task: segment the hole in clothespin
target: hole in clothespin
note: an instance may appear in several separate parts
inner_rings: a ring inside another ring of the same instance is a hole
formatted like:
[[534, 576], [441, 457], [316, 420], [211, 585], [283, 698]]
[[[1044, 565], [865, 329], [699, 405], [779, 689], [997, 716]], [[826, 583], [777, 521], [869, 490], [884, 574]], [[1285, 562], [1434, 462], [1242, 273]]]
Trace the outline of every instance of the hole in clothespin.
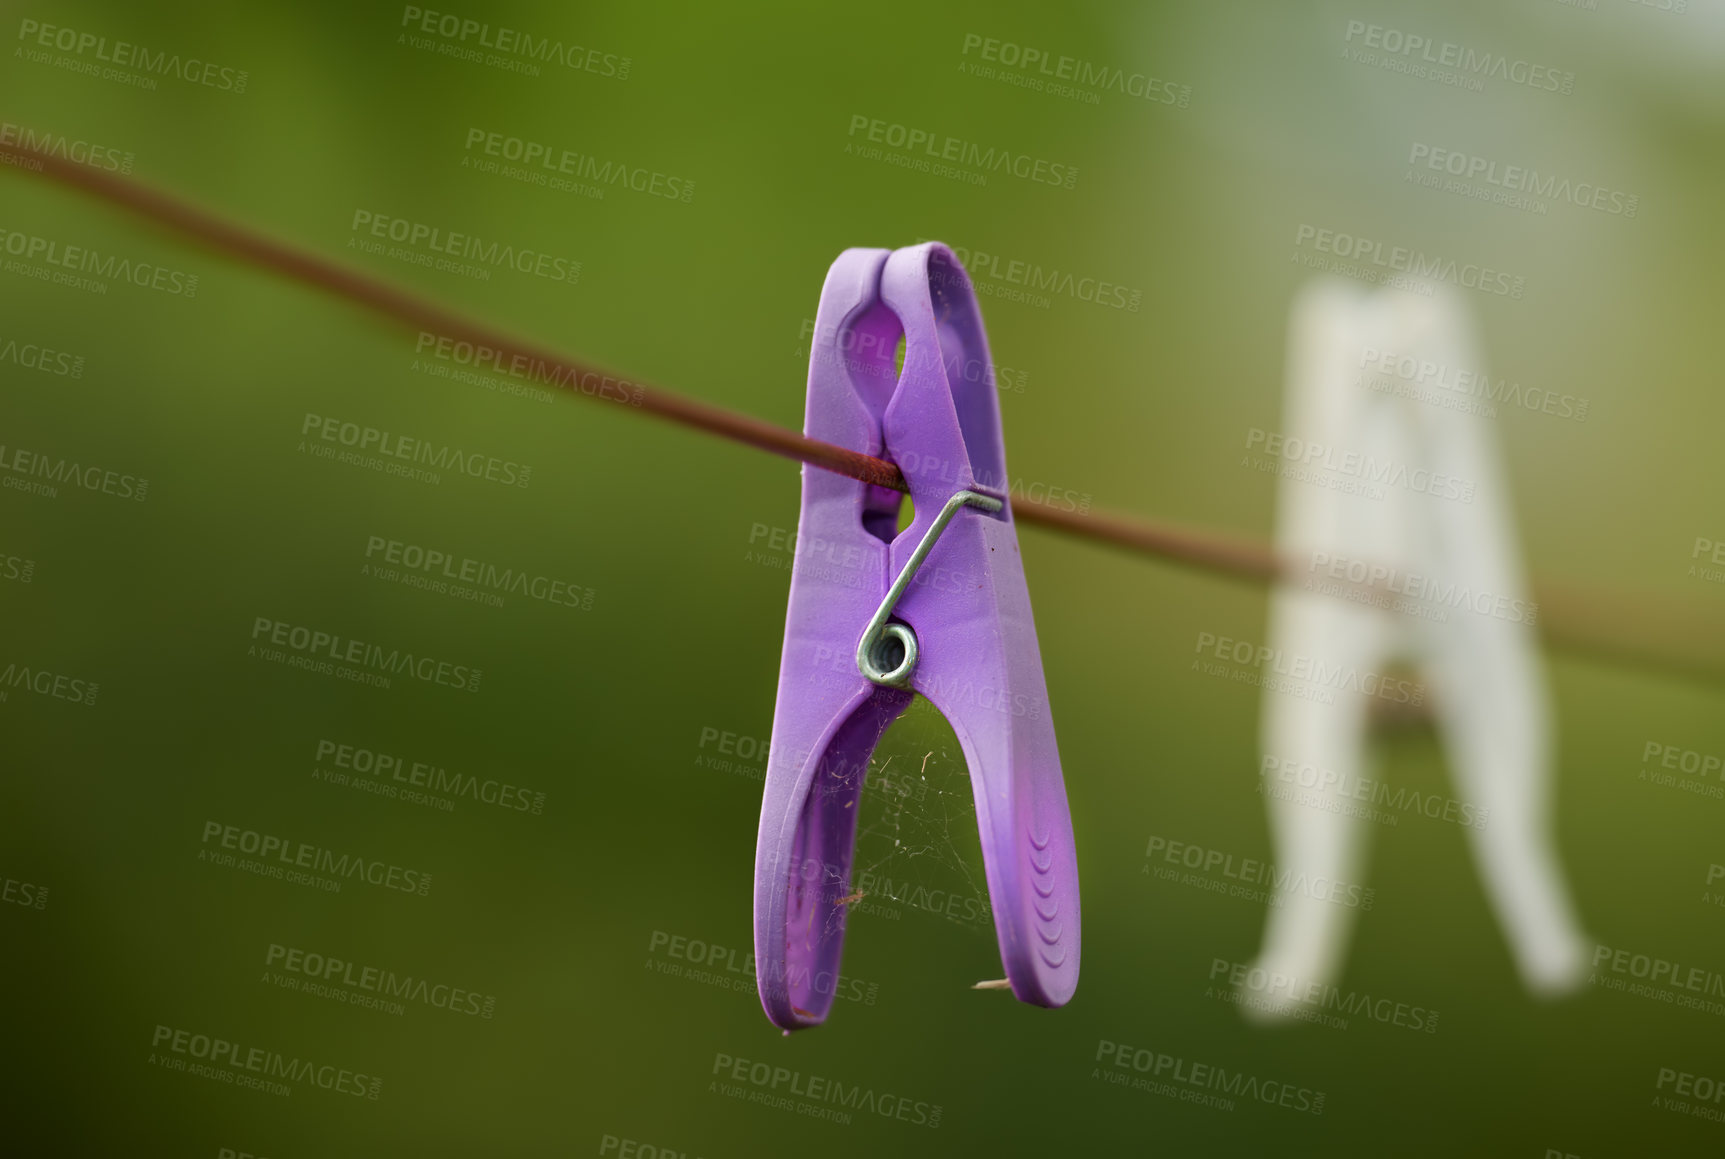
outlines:
[[898, 512], [897, 527], [898, 533], [902, 533], [911, 525], [915, 518], [915, 509], [913, 501], [909, 495], [905, 495]]
[[894, 361], [895, 374], [901, 374], [903, 369], [906, 351], [906, 341], [905, 337], [901, 331], [895, 348]]
[[871, 651], [871, 658], [879, 671], [885, 673], [895, 672], [905, 661], [906, 650], [902, 639], [893, 634], [883, 634], [875, 642]]

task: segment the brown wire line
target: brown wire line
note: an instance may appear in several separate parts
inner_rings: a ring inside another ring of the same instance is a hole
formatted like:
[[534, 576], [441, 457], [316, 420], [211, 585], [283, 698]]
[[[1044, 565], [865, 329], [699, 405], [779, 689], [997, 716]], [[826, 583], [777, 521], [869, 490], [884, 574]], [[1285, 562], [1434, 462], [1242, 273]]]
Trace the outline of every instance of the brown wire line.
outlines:
[[[0, 152], [25, 156], [41, 163], [38, 172], [170, 227], [251, 264], [262, 265], [366, 307], [387, 318], [455, 339], [544, 363], [555, 371], [561, 387], [579, 395], [577, 382], [590, 376], [607, 377], [604, 371], [494, 330], [377, 279], [232, 223], [136, 181], [22, 145], [0, 147]], [[659, 388], [651, 388], [619, 375], [607, 376], [634, 387], [632, 399], [593, 395], [769, 451], [902, 491], [907, 488], [896, 465]]]
[[[389, 320], [543, 365], [567, 392], [635, 408], [702, 431], [900, 492], [909, 490], [896, 464], [812, 438], [765, 421], [590, 366], [529, 341], [509, 335], [368, 275], [235, 224], [143, 183], [64, 158], [25, 143], [0, 146], [0, 155], [15, 159], [7, 168], [36, 173], [142, 216], [243, 261], [268, 268], [366, 308]], [[1021, 496], [1011, 498], [1014, 519], [1238, 579], [1269, 583], [1295, 570], [1266, 544], [1140, 517], [1097, 512], [1079, 513]], [[1718, 681], [1725, 673], [1711, 654], [1672, 655], [1623, 634], [1626, 621], [1599, 607], [1593, 614], [1556, 626], [1545, 616], [1544, 633], [1550, 643], [1612, 662]], [[614, 397], [580, 389], [593, 376], [609, 378], [627, 388]]]
[[[909, 491], [901, 471], [895, 464], [620, 375], [608, 377], [633, 389], [617, 397], [581, 391], [578, 381], [607, 372], [470, 319], [371, 276], [237, 225], [142, 183], [21, 144], [0, 147], [0, 153], [25, 157], [38, 164], [16, 168], [37, 172], [178, 231], [246, 262], [267, 267], [418, 329], [544, 364], [560, 388], [575, 394], [632, 407], [751, 446], [901, 492]], [[1128, 517], [1079, 514], [1018, 496], [1012, 500], [1014, 518], [1249, 579], [1269, 579], [1277, 572], [1275, 557], [1260, 546], [1219, 535]]]

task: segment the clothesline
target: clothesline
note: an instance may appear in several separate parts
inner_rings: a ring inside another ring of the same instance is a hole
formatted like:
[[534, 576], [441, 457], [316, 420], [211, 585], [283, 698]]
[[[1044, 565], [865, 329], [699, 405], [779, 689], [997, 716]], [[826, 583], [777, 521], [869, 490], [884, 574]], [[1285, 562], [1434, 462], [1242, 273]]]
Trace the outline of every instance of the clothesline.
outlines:
[[[906, 492], [907, 486], [897, 465], [619, 374], [612, 374], [528, 340], [512, 336], [366, 274], [221, 218], [145, 184], [20, 143], [0, 147], [13, 171], [37, 174], [92, 195], [241, 260], [346, 299], [414, 329], [544, 365], [565, 391], [623, 406], [867, 482]], [[1264, 583], [1297, 576], [1299, 569], [1262, 543], [1222, 533], [1126, 515], [1069, 511], [1020, 495], [1010, 500], [1015, 519], [1240, 580]], [[1687, 647], [1647, 643], [1648, 612], [1627, 613], [1628, 601], [1607, 601], [1542, 584], [1534, 587], [1547, 643], [1610, 662], [1714, 681], [1725, 681], [1725, 669], [1715, 657], [1719, 650], [1695, 639], [1694, 624], [1676, 624], [1665, 640], [1685, 639]], [[627, 388], [612, 395], [581, 390], [582, 383], [609, 379]]]

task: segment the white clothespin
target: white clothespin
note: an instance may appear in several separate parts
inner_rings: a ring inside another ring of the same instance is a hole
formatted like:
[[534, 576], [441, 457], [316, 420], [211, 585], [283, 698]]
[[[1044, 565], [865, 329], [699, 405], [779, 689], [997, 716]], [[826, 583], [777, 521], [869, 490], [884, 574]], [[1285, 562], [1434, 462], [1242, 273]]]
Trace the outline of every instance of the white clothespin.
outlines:
[[[1348, 672], [1329, 700], [1265, 688], [1262, 704], [1260, 776], [1272, 833], [1278, 882], [1257, 966], [1279, 982], [1240, 1005], [1253, 1020], [1276, 1021], [1297, 1014], [1302, 998], [1338, 981], [1355, 910], [1326, 897], [1313, 881], [1361, 883], [1362, 839], [1380, 784], [1366, 758], [1372, 700], [1423, 699], [1434, 716], [1459, 800], [1474, 807], [1460, 812], [1486, 891], [1526, 988], [1544, 998], [1572, 991], [1586, 978], [1588, 952], [1554, 852], [1550, 826], [1550, 748], [1547, 698], [1495, 435], [1471, 395], [1482, 370], [1465, 304], [1451, 287], [1429, 286], [1430, 294], [1325, 279], [1307, 285], [1292, 307], [1276, 545], [1296, 574], [1272, 596], [1268, 644], [1284, 665], [1316, 674], [1315, 685], [1337, 671]], [[1418, 681], [1382, 683], [1387, 664], [1400, 659], [1415, 666]], [[1376, 586], [1337, 598], [1350, 579], [1374, 577]]]

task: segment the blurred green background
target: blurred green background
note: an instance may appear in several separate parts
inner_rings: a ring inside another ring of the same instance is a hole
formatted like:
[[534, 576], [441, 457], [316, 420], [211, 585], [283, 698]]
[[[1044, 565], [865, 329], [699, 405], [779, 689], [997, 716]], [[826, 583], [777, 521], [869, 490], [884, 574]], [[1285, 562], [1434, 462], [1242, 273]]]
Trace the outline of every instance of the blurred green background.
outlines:
[[[796, 465], [581, 399], [545, 403], [434, 375], [416, 362], [414, 336], [16, 170], [0, 172], [0, 227], [197, 274], [194, 299], [113, 281], [103, 294], [0, 271], [4, 337], [82, 356], [79, 378], [0, 361], [0, 442], [149, 479], [143, 503], [64, 486], [56, 498], [0, 489], [0, 553], [34, 562], [29, 581], [0, 578], [0, 661], [99, 683], [93, 706], [11, 687], [1, 706], [0, 877], [48, 889], [45, 905], [0, 905], [9, 1153], [292, 1156], [649, 1154], [694, 1156], [1038, 1154], [1717, 1155], [1725, 1126], [1658, 1105], [1660, 1068], [1725, 1078], [1716, 1017], [1600, 988], [1548, 1006], [1521, 991], [1458, 826], [1411, 817], [1372, 833], [1371, 886], [1341, 985], [1441, 1012], [1432, 1035], [1373, 1022], [1258, 1030], [1206, 992], [1212, 962], [1256, 953], [1264, 907], [1146, 875], [1153, 835], [1257, 859], [1271, 856], [1255, 775], [1258, 692], [1188, 670], [1198, 632], [1263, 640], [1265, 592], [1028, 527], [1020, 532], [1079, 845], [1087, 939], [1079, 994], [1058, 1012], [968, 988], [999, 973], [964, 762], [942, 718], [919, 702], [877, 753], [895, 776], [865, 798], [859, 864], [886, 885], [851, 919], [846, 992], [825, 1028], [785, 1039], [765, 1020], [745, 974], [761, 761], [745, 759], [770, 733], [798, 480]], [[591, 69], [489, 67], [407, 41], [401, 4], [31, 4], [12, 10], [0, 120], [133, 154], [136, 177], [559, 349], [790, 427], [801, 423], [808, 320], [839, 251], [933, 239], [1139, 290], [1139, 309], [981, 298], [995, 358], [1022, 386], [1001, 394], [1012, 474], [1121, 510], [1268, 539], [1275, 479], [1238, 466], [1247, 430], [1277, 423], [1296, 228], [1307, 223], [1493, 265], [1527, 279], [1520, 300], [1471, 293], [1493, 372], [1592, 401], [1586, 422], [1507, 409], [1496, 419], [1531, 573], [1699, 616], [1679, 644], [1715, 639], [1722, 588], [1688, 573], [1695, 538], [1725, 539], [1719, 482], [1719, 190], [1725, 174], [1725, 18], [1717, 5], [1495, 3], [591, 6], [466, 1], [453, 14], [596, 50]], [[1725, 971], [1725, 915], [1704, 900], [1725, 802], [1636, 779], [1648, 741], [1725, 752], [1717, 686], [1548, 653], [1558, 729], [1558, 843], [1588, 932], [1607, 945]], [[1557, 201], [1543, 215], [1454, 196], [1403, 179], [1416, 141], [1558, 172], [1639, 196], [1633, 220]], [[481, 668], [473, 694], [410, 679], [369, 688], [247, 655], [258, 616]], [[1254, 1102], [1209, 1109], [1093, 1078], [1099, 1042], [1123, 1043], [1325, 1092], [1321, 1117]], [[311, 413], [530, 465], [526, 488], [450, 475], [431, 485], [314, 457], [299, 447]], [[1575, 73], [1567, 95], [1491, 79], [1476, 93], [1345, 59], [1349, 20], [1417, 33]], [[349, 881], [335, 893], [200, 860], [211, 821], [430, 873], [425, 897]], [[359, 210], [579, 260], [576, 285], [502, 269], [473, 279], [349, 248]], [[846, 153], [858, 115], [1076, 166], [1072, 189], [993, 174], [977, 185]], [[610, 186], [600, 199], [463, 167], [473, 129], [542, 142], [694, 183], [687, 202]], [[511, 593], [498, 608], [363, 573], [372, 536], [591, 588], [588, 610]], [[461, 798], [448, 810], [323, 780], [319, 741], [363, 747], [545, 794], [539, 813]], [[941, 1106], [937, 1129], [870, 1114], [834, 1124], [718, 1091], [721, 1054]], [[376, 1101], [300, 1083], [278, 1096], [163, 1066], [159, 1026], [383, 1078]], [[398, 1014], [278, 986], [274, 944], [489, 996], [491, 1018], [407, 1000]], [[1190, 89], [1183, 101], [1053, 95], [969, 72], [981, 53], [970, 38], [1008, 41]], [[245, 70], [244, 92], [162, 76], [153, 90], [56, 65], [26, 20]], [[1448, 794], [1450, 781], [1429, 733], [1386, 741], [1381, 773], [1395, 784]]]

